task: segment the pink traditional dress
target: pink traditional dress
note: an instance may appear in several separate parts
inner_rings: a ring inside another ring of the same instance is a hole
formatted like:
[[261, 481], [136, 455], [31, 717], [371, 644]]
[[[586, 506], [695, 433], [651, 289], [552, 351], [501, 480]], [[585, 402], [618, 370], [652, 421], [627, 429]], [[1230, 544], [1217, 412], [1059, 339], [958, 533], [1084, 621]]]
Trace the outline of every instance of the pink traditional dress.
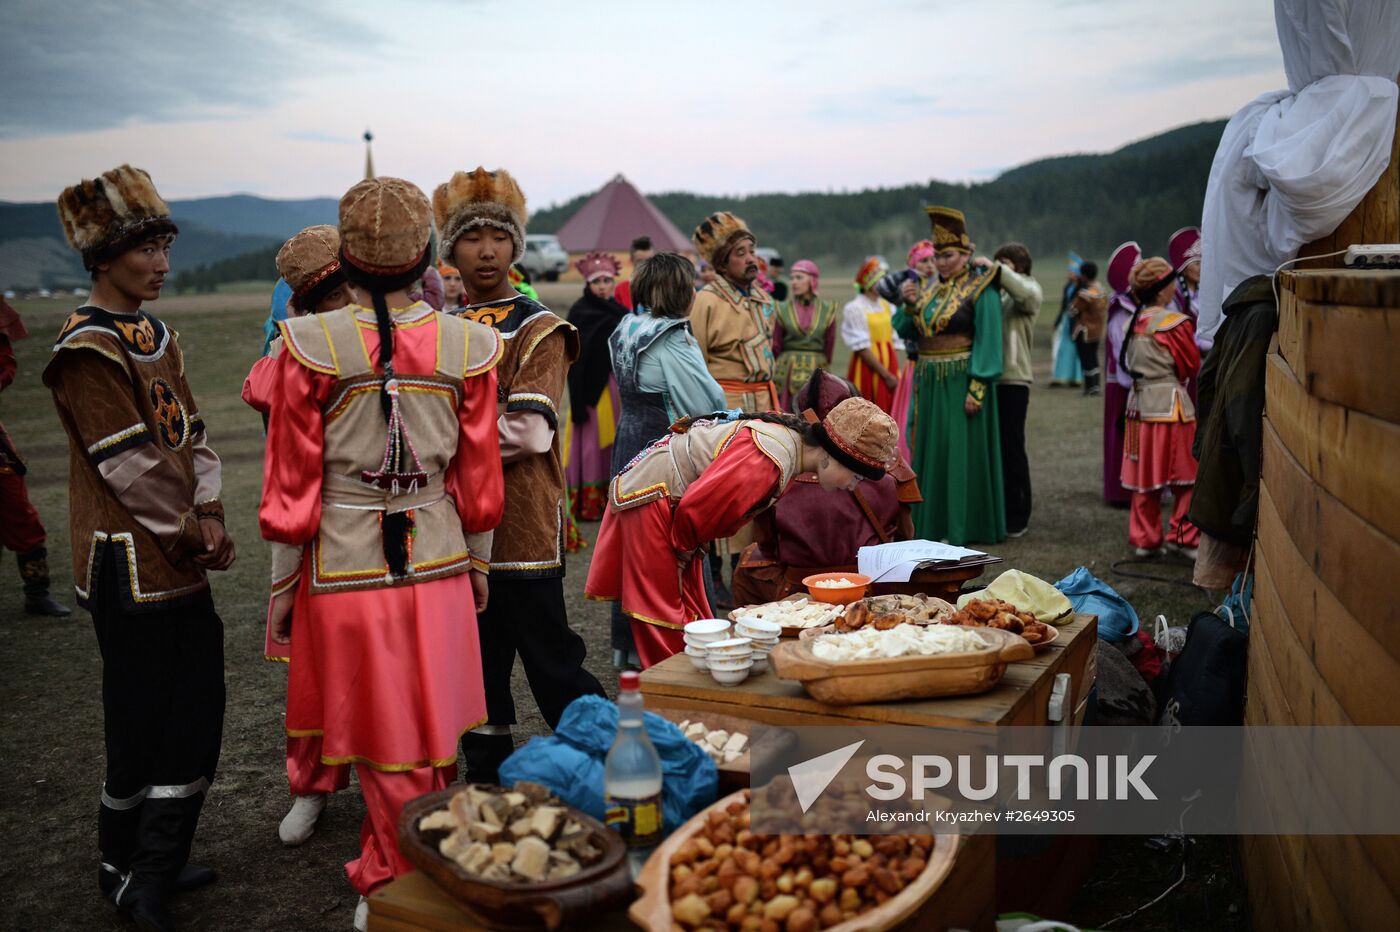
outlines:
[[[295, 590], [286, 721], [287, 737], [307, 742], [295, 757], [316, 772], [291, 775], [295, 794], [345, 786], [347, 765], [356, 764], [367, 808], [360, 857], [346, 866], [352, 883], [363, 895], [412, 868], [398, 851], [396, 823], [403, 803], [455, 780], [458, 737], [487, 718], [473, 596], [467, 570], [479, 567], [472, 546], [500, 522], [504, 496], [498, 437], [495, 366], [502, 342], [490, 328], [441, 314], [422, 302], [392, 311], [394, 376], [382, 398], [374, 312], [358, 306], [282, 322], [283, 349], [254, 366], [244, 396], [269, 414], [260, 525], [264, 537], [273, 542], [273, 595]], [[387, 420], [382, 402], [393, 399]]]
[[1171, 308], [1155, 307], [1143, 309], [1127, 338], [1126, 369], [1133, 381], [1126, 408], [1124, 449], [1121, 474], [1122, 485], [1131, 492], [1129, 542], [1135, 547], [1153, 551], [1163, 544], [1160, 501], [1163, 488], [1172, 486], [1175, 502], [1168, 533], [1171, 543], [1194, 549], [1199, 539], [1199, 530], [1187, 520], [1198, 465], [1190, 452], [1195, 434], [1195, 410], [1185, 385], [1200, 369], [1200, 355], [1191, 318]]
[[754, 420], [734, 421], [697, 421], [684, 433], [671, 433], [644, 450], [613, 481], [584, 593], [591, 599], [620, 602], [623, 613], [631, 618], [634, 638], [643, 666], [649, 666], [683, 650], [683, 625], [712, 615], [704, 587], [704, 561], [700, 556], [709, 541], [730, 536], [778, 498], [800, 469], [802, 445], [797, 432], [785, 426]]

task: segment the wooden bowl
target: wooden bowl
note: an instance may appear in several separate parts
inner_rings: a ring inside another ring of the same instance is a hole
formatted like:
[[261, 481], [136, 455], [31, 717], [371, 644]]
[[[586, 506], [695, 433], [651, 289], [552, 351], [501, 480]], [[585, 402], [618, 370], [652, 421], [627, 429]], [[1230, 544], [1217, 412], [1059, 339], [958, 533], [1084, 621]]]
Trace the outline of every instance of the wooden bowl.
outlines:
[[[629, 918], [644, 929], [663, 930], [676, 928], [672, 916], [669, 896], [671, 856], [702, 828], [710, 810], [722, 810], [733, 802], [744, 801], [746, 791], [741, 790], [719, 800], [677, 829], [648, 859], [638, 878], [641, 894], [628, 911]], [[915, 915], [928, 898], [934, 894], [953, 868], [959, 844], [959, 835], [937, 834], [924, 871], [896, 895], [876, 908], [847, 921], [828, 928], [827, 932], [880, 932], [898, 927]]]
[[623, 838], [587, 814], [561, 803], [567, 814], [591, 832], [590, 841], [604, 853], [601, 860], [567, 879], [537, 883], [488, 881], [468, 874], [455, 862], [441, 855], [435, 842], [428, 841], [418, 829], [418, 822], [431, 811], [446, 808], [450, 799], [464, 788], [460, 784], [416, 798], [404, 806], [397, 824], [401, 853], [476, 919], [492, 928], [511, 930], [555, 929], [587, 921], [589, 917], [627, 903], [635, 896]]
[[[847, 605], [863, 598], [871, 583], [870, 577], [857, 573], [832, 572], [811, 575], [804, 578], [801, 582], [807, 589], [812, 600], [831, 604]], [[833, 588], [815, 586], [816, 582], [840, 580], [849, 579], [854, 585]]]
[[976, 629], [996, 643], [992, 648], [980, 651], [833, 663], [819, 659], [811, 652], [810, 639], [825, 630], [816, 629], [795, 642], [781, 642], [770, 654], [770, 664], [778, 678], [799, 681], [814, 699], [832, 705], [862, 704], [980, 693], [992, 689], [1001, 681], [1009, 662], [1032, 659], [1035, 651], [1022, 637], [999, 629]]

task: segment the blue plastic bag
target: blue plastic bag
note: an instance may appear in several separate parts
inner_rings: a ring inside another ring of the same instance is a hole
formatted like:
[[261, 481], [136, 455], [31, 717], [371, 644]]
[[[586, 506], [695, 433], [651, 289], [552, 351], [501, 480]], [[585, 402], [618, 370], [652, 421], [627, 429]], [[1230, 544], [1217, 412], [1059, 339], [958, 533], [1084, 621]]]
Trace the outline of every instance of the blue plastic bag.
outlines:
[[1085, 567], [1081, 566], [1054, 585], [1069, 598], [1075, 612], [1098, 615], [1098, 638], [1110, 642], [1120, 642], [1135, 636], [1140, 626], [1139, 618], [1132, 605], [1110, 586], [1096, 577]]
[[[533, 738], [509, 757], [500, 768], [501, 782], [508, 787], [519, 781], [531, 781], [545, 786], [567, 803], [602, 821], [605, 814], [604, 787], [604, 761], [618, 729], [617, 704], [597, 696], [582, 696], [567, 707], [553, 736]], [[655, 713], [645, 712], [643, 724], [660, 757], [663, 774], [663, 813], [668, 834], [717, 799], [718, 775], [714, 761], [671, 722]]]

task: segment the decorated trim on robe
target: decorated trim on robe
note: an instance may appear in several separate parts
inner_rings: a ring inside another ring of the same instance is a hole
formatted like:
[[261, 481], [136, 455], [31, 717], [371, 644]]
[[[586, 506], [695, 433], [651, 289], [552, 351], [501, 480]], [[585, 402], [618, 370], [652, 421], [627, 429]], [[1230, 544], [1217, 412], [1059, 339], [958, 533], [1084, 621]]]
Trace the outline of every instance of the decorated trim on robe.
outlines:
[[[921, 311], [914, 317], [914, 322], [921, 335], [928, 336], [942, 333], [963, 306], [973, 306], [981, 295], [998, 277], [993, 273], [975, 274], [971, 271], [966, 271], [952, 282], [939, 282], [919, 294]], [[934, 301], [939, 302], [930, 316], [929, 310]]]
[[470, 328], [468, 328], [467, 348], [464, 354], [465, 361], [462, 377], [468, 378], [480, 375], [494, 368], [504, 356], [504, 342], [496, 331], [490, 328], [484, 328], [491, 341], [491, 350], [481, 362], [474, 364], [471, 355], [472, 345], [470, 341]]
[[552, 400], [548, 395], [541, 393], [516, 393], [507, 397], [506, 409], [507, 413], [518, 411], [534, 411], [542, 414], [552, 430], [557, 430], [558, 424], [558, 415]]
[[[351, 402], [360, 395], [370, 392], [377, 393], [381, 387], [379, 375], [365, 377], [346, 383], [338, 394], [333, 397], [323, 410], [326, 424], [343, 415]], [[461, 405], [460, 385], [454, 381], [442, 380], [429, 376], [399, 377], [399, 391], [404, 392], [449, 396], [454, 409]]]
[[148, 426], [143, 422], [139, 422], [134, 425], [100, 440], [88, 447], [87, 452], [94, 466], [123, 452], [151, 442], [152, 438]]
[[1181, 324], [1190, 320], [1189, 316], [1173, 310], [1166, 310], [1165, 312], [1140, 321], [1139, 326], [1136, 332], [1140, 333], [1151, 334], [1170, 331]]
[[294, 318], [277, 322], [283, 337], [285, 347], [299, 363], [315, 372], [338, 377], [339, 371], [330, 339], [319, 319], [315, 316]]
[[105, 336], [114, 338], [126, 353], [141, 362], [154, 362], [162, 358], [171, 341], [171, 332], [162, 321], [142, 309], [134, 314], [117, 314], [95, 306], [84, 306], [71, 314], [61, 329], [53, 350], [81, 346], [96, 347], [91, 340]]
[[528, 578], [533, 576], [550, 577], [557, 575], [556, 571], [564, 567], [565, 525], [564, 499], [560, 498], [557, 502], [555, 511], [556, 531], [554, 535], [555, 551], [553, 559], [542, 561], [524, 561], [502, 562], [493, 559], [489, 566], [490, 574], [495, 575], [502, 574], [522, 578]]
[[[75, 576], [75, 593], [81, 602], [88, 603], [92, 596], [94, 566], [98, 559], [97, 549], [100, 544], [111, 543], [121, 545], [121, 549], [114, 552], [124, 558], [127, 587], [130, 597], [135, 604], [147, 604], [175, 599], [208, 589], [207, 579], [191, 585], [170, 590], [147, 592], [141, 588], [133, 534], [129, 532], [111, 534], [101, 531], [94, 531], [90, 543], [89, 553], [83, 577], [83, 585], [79, 586]], [[182, 527], [189, 516], [182, 518]], [[118, 567], [119, 572], [124, 568]]]
[[[456, 767], [457, 757], [437, 759], [428, 759], [405, 763], [383, 763], [358, 755], [339, 757], [321, 755], [320, 762], [327, 766], [340, 766], [346, 764], [364, 765], [381, 772], [398, 773], [429, 767], [436, 768]], [[295, 729], [284, 726], [284, 732], [290, 738], [324, 737], [324, 729]], [[487, 723], [487, 717], [474, 722], [461, 731], [454, 744], [459, 744], [465, 734]]]

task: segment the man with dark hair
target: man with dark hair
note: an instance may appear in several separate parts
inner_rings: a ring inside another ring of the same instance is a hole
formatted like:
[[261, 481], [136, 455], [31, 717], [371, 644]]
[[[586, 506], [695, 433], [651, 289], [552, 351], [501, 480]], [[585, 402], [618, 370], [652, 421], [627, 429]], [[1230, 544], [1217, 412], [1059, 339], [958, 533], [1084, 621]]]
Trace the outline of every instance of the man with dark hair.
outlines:
[[601, 685], [583, 666], [587, 650], [581, 637], [569, 627], [563, 589], [565, 538], [565, 490], [558, 414], [568, 368], [580, 351], [576, 328], [511, 286], [507, 271], [523, 255], [526, 224], [525, 195], [508, 171], [479, 169], [457, 173], [434, 192], [433, 205], [440, 237], [441, 258], [461, 270], [467, 302], [458, 315], [493, 327], [501, 337], [504, 352], [496, 367], [501, 413], [498, 424], [505, 488], [504, 513], [496, 532], [469, 539], [474, 572], [490, 574], [490, 598], [477, 606], [488, 720], [462, 737], [467, 781], [497, 783], [499, 766], [514, 750], [511, 728], [516, 718], [510, 680], [518, 653], [540, 712], [550, 728], [556, 727], [566, 705], [583, 694], [604, 695]]
[[1032, 507], [1032, 486], [1025, 444], [1025, 426], [1032, 381], [1031, 337], [1034, 324], [1043, 300], [1042, 287], [1032, 275], [1032, 258], [1027, 248], [1021, 243], [1008, 243], [998, 249], [993, 257], [1001, 266], [998, 281], [1002, 294], [1003, 336], [1003, 373], [996, 386], [1008, 537], [1021, 537], [1027, 529]]
[[[641, 263], [653, 256], [654, 252], [651, 236], [641, 235], [632, 240], [630, 250], [630, 259], [633, 278], [636, 275]], [[630, 311], [635, 311], [634, 297], [631, 288], [631, 279], [619, 281], [614, 290], [613, 298]]]
[[99, 888], [145, 929], [173, 929], [163, 897], [214, 880], [213, 872], [187, 863], [198, 819], [218, 762], [224, 708], [223, 627], [210, 595], [207, 570], [226, 570], [235, 560], [234, 544], [224, 530], [220, 462], [207, 443], [205, 427], [186, 379], [183, 356], [174, 332], [140, 305], [160, 297], [177, 228], [146, 172], [125, 165], [64, 190], [57, 207], [67, 237], [93, 275], [91, 299], [65, 322], [43, 375], [70, 443], [70, 525], [78, 603], [91, 612], [103, 663], [103, 692], [107, 763], [98, 820]]
[[1071, 334], [1083, 371], [1085, 396], [1095, 396], [1100, 394], [1101, 370], [1099, 360], [1099, 345], [1103, 339], [1107, 316], [1107, 295], [1097, 279], [1097, 264], [1086, 260], [1081, 266], [1080, 275], [1081, 283], [1070, 302], [1068, 313], [1072, 320]]

